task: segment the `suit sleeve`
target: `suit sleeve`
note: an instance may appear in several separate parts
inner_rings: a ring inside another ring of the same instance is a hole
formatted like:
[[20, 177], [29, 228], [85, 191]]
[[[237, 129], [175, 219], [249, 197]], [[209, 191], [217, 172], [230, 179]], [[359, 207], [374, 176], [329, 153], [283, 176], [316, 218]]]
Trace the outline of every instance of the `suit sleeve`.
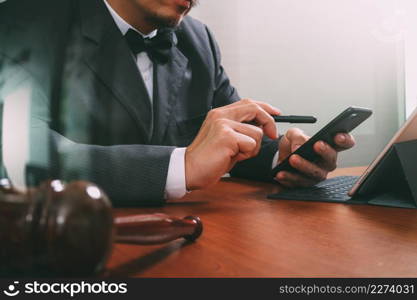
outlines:
[[[272, 181], [270, 174], [272, 164], [272, 160], [278, 149], [278, 145], [280, 138], [273, 140], [265, 136], [264, 136], [261, 148], [259, 154], [255, 157], [239, 163], [230, 171], [231, 176], [262, 181]], [[224, 69], [221, 64], [221, 57], [219, 48], [210, 30], [206, 27], [214, 57], [215, 65], [215, 80], [214, 107], [218, 107], [230, 104], [240, 99], [236, 89], [232, 86], [228, 77]]]
[[166, 181], [171, 153], [176, 147], [143, 145], [123, 145], [105, 146], [78, 144], [49, 129], [49, 137], [51, 164], [52, 173], [65, 180], [77, 180], [84, 179], [98, 184], [109, 196], [113, 203], [118, 206], [159, 205], [163, 204]]

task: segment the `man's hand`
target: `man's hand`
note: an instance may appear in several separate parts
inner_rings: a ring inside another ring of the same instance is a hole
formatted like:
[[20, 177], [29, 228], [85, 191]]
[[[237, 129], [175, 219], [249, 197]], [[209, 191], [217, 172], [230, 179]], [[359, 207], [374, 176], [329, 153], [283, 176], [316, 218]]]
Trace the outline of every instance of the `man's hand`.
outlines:
[[[292, 167], [298, 170], [302, 174], [297, 174], [284, 171], [278, 173], [275, 178], [279, 183], [289, 188], [302, 187], [307, 187], [312, 186], [326, 179], [329, 172], [333, 171], [336, 167], [337, 157], [337, 153], [350, 148], [354, 146], [355, 142], [353, 137], [349, 134], [344, 133], [340, 133], [335, 136], [336, 149], [321, 140], [314, 144], [314, 150], [321, 158], [315, 163], [310, 162], [297, 155], [292, 155], [289, 161]], [[285, 136], [281, 139], [279, 147], [279, 153], [278, 164], [290, 155], [290, 154], [307, 141], [310, 138], [299, 129], [293, 128], [288, 130]]]
[[[277, 132], [274, 120], [270, 115], [279, 115], [280, 111], [268, 104], [260, 102], [245, 99], [229, 105], [211, 110], [208, 114], [197, 136], [191, 145], [186, 149], [185, 162], [186, 186], [188, 190], [200, 189], [217, 182], [224, 174], [230, 171], [237, 162], [256, 156], [260, 150], [262, 138], [264, 134], [273, 139], [277, 139]], [[247, 124], [242, 122], [254, 122], [256, 125]]]

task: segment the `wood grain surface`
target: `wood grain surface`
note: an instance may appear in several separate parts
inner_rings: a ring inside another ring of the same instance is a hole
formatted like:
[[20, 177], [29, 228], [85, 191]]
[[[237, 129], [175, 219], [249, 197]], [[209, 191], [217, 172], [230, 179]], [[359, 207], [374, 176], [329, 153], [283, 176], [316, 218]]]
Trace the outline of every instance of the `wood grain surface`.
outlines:
[[[204, 224], [204, 233], [194, 244], [179, 240], [164, 245], [156, 246], [115, 245], [105, 275], [112, 277], [417, 277], [417, 210], [360, 205], [283, 200], [270, 200], [266, 198], [267, 193], [279, 192], [278, 185], [226, 178], [217, 184], [205, 190], [191, 193], [182, 199], [158, 208], [115, 209], [115, 215], [120, 216], [131, 214], [160, 212], [179, 217], [190, 215], [200, 216]], [[364, 168], [337, 169], [332, 175], [360, 175]]]

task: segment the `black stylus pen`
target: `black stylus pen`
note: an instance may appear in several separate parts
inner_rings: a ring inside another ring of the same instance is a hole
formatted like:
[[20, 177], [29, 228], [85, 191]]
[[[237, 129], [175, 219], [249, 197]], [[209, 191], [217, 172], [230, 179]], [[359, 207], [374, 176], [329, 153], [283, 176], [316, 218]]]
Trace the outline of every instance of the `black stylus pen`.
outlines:
[[311, 116], [300, 116], [291, 115], [287, 116], [271, 116], [274, 118], [275, 122], [286, 123], [314, 123], [318, 120], [315, 117]]

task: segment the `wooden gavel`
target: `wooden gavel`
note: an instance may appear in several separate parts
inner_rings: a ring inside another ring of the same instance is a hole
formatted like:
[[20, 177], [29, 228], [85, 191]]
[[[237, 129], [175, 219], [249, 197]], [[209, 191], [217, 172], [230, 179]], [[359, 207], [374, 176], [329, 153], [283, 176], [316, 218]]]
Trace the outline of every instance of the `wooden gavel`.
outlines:
[[140, 215], [113, 218], [110, 201], [103, 191], [92, 183], [80, 181], [65, 184], [58, 180], [49, 181], [44, 183], [38, 188], [31, 188], [25, 193], [16, 191], [7, 179], [0, 179], [0, 274], [26, 274], [41, 273], [65, 276], [77, 276], [97, 274], [104, 270], [105, 265], [111, 253], [113, 243], [126, 243], [144, 245], [159, 244], [181, 238], [191, 241], [195, 240], [201, 235], [203, 228], [202, 223], [199, 218], [190, 216], [183, 219], [168, 216], [164, 214]]

